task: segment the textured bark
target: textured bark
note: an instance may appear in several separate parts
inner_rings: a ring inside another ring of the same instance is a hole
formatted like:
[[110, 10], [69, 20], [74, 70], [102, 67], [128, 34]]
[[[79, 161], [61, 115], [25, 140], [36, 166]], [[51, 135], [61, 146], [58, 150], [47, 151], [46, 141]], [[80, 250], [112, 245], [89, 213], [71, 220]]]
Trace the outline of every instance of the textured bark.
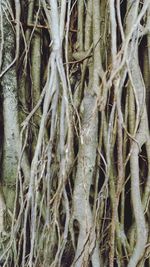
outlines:
[[54, 0], [29, 1], [23, 0], [2, 0], [0, 4], [0, 80], [1, 91], [0, 98], [0, 176], [0, 265], [11, 267], [70, 267], [104, 267], [108, 266], [133, 267], [145, 267], [150, 265], [149, 254], [150, 231], [149, 227], [150, 219], [149, 205], [150, 195], [150, 138], [149, 134], [150, 118], [149, 109], [150, 67], [150, 30], [150, 7], [149, 0], [141, 1], [126, 0], [121, 1], [77, 0], [78, 1]]
[[93, 266], [100, 266], [99, 254], [98, 253], [98, 248], [96, 244], [96, 239], [94, 223], [92, 216], [91, 208], [89, 203], [90, 189], [92, 183], [92, 179], [95, 165], [96, 156], [97, 134], [97, 113], [95, 109], [96, 104], [95, 99], [90, 93], [86, 93], [88, 94], [84, 96], [82, 104], [82, 116], [81, 140], [79, 149], [77, 171], [74, 192], [73, 201], [74, 217], [79, 223], [79, 234], [77, 248], [75, 258], [75, 266], [85, 266], [88, 264], [90, 256]]
[[[3, 157], [3, 175], [4, 193], [6, 200], [7, 204], [7, 208], [13, 210], [13, 206], [15, 198], [16, 181], [19, 156], [19, 135], [18, 112], [18, 107], [17, 86], [16, 69], [14, 64], [3, 76], [1, 82], [3, 98], [3, 108], [4, 130], [4, 134]], [[6, 13], [3, 12], [4, 41], [4, 49], [2, 70], [4, 70], [10, 65], [14, 58], [15, 54], [14, 55], [15, 47], [15, 36], [12, 27], [9, 22], [8, 19], [10, 16], [7, 9], [4, 9]], [[6, 15], [8, 16], [7, 19]]]

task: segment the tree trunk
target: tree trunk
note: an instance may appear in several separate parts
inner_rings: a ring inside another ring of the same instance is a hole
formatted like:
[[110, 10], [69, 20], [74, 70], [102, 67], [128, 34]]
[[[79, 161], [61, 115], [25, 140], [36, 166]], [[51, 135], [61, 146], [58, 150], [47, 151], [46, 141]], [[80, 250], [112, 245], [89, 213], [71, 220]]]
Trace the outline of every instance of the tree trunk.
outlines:
[[0, 79], [1, 90], [0, 101], [0, 138], [1, 142], [0, 155], [1, 176], [0, 181], [0, 265], [4, 266], [27, 267], [49, 266], [54, 267], [112, 267], [116, 266], [125, 267], [145, 267], [150, 265], [149, 254], [150, 231], [149, 227], [150, 217], [149, 207], [150, 191], [150, 138], [149, 134], [150, 118], [149, 110], [150, 68], [150, 7], [149, 0], [142, 1], [122, 0], [110, 1], [88, 0], [66, 1], [44, 0], [38, 1], [12, 0], [2, 1], [0, 3]]

